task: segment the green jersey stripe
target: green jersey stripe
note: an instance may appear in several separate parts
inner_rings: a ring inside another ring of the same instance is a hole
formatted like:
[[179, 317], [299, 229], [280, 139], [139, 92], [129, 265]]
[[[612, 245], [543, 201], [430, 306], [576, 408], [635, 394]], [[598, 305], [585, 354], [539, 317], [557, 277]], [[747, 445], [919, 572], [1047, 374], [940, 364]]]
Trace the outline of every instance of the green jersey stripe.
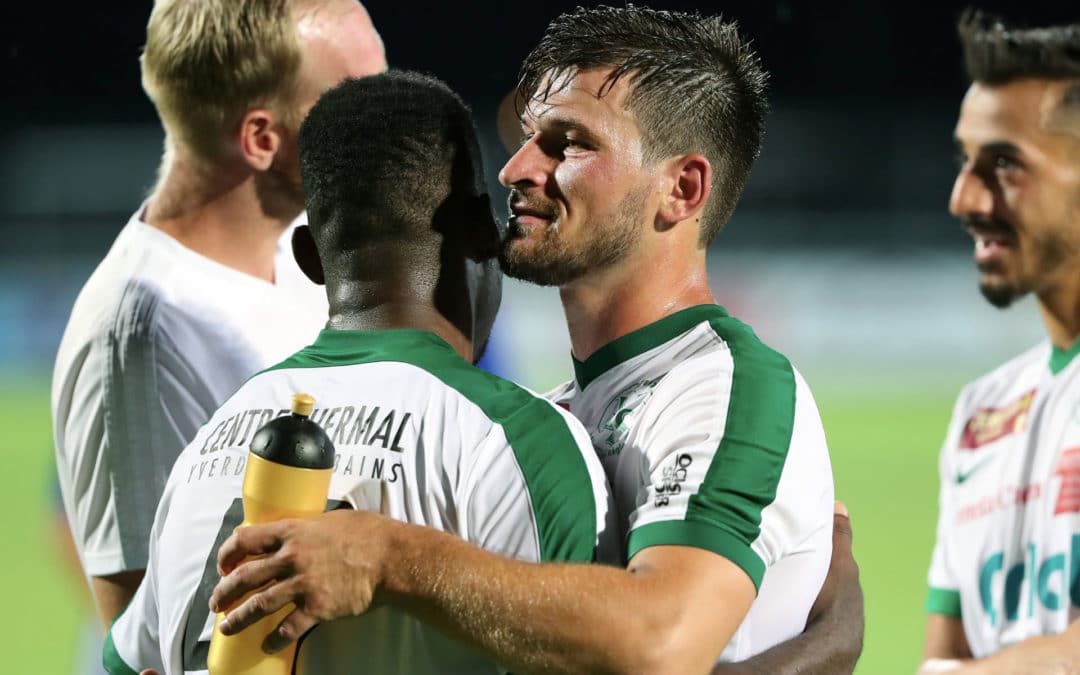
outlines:
[[722, 306], [716, 305], [700, 305], [684, 309], [621, 337], [600, 348], [583, 362], [573, 359], [575, 378], [582, 391], [593, 381], [614, 367], [639, 355], [663, 344], [690, 330], [698, 324], [718, 318], [725, 318], [729, 316]]
[[930, 587], [925, 604], [925, 610], [928, 612], [954, 618], [961, 618], [962, 614], [961, 609], [960, 591]]
[[660, 521], [641, 526], [630, 533], [628, 558], [648, 547], [662, 545], [680, 545], [704, 549], [714, 552], [731, 561], [743, 569], [754, 582], [756, 587], [760, 585], [760, 581], [765, 572], [765, 563], [746, 544], [742, 536], [716, 525], [690, 521]]
[[119, 655], [117, 652], [111, 631], [107, 633], [103, 649], [103, 665], [106, 671], [110, 675], [139, 675], [137, 671], [128, 666]]
[[[710, 327], [728, 345], [733, 363], [732, 381], [723, 435], [699, 489], [688, 500], [686, 519], [734, 530], [748, 548], [759, 537], [762, 511], [775, 500], [778, 485], [791, 443], [794, 424], [796, 383], [793, 368], [786, 358], [763, 344], [748, 326], [730, 316], [710, 319]], [[759, 572], [750, 576], [759, 588], [764, 570], [763, 565]]]
[[494, 423], [502, 427], [523, 474], [537, 521], [542, 561], [592, 562], [596, 540], [597, 515], [591, 479], [577, 442], [564, 419], [551, 404], [509, 381], [480, 370], [460, 357], [448, 344], [431, 332], [410, 330], [363, 331], [323, 330], [315, 343], [268, 370], [342, 366], [391, 361], [411, 364], [428, 372], [472, 402]]

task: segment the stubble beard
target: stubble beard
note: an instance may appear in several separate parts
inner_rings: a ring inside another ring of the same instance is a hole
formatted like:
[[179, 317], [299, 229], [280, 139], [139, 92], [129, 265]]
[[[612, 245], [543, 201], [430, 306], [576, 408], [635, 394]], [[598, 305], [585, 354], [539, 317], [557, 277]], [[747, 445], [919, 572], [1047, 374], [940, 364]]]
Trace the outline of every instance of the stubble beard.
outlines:
[[[1077, 254], [1079, 247], [1059, 233], [1044, 234], [1031, 242], [1035, 255], [1035, 278], [1021, 273], [1015, 281], [1004, 279], [997, 281], [980, 280], [979, 289], [984, 298], [993, 306], [1000, 309], [1006, 309], [1019, 299], [1031, 292], [1049, 290], [1050, 280], [1056, 276], [1067, 262]], [[977, 265], [980, 273], [1004, 276], [1007, 271], [1006, 266], [994, 261]]]
[[640, 224], [647, 196], [646, 189], [633, 189], [623, 198], [613, 216], [603, 221], [586, 224], [585, 237], [574, 247], [563, 237], [557, 220], [543, 227], [530, 251], [514, 243], [527, 235], [511, 230], [502, 247], [499, 258], [504, 273], [508, 276], [542, 286], [565, 286], [590, 273], [608, 268], [625, 259], [634, 248], [641, 237]]

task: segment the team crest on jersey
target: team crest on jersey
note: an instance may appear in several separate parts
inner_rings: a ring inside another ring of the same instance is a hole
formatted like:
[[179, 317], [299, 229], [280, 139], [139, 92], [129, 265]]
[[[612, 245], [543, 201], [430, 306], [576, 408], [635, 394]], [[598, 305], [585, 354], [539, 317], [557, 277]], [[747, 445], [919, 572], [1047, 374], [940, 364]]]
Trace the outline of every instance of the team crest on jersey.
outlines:
[[592, 435], [593, 445], [601, 457], [618, 455], [625, 444], [634, 418], [637, 413], [651, 397], [655, 387], [661, 378], [651, 379], [643, 379], [628, 387], [614, 397], [605, 408], [598, 424]]
[[1054, 473], [1055, 476], [1060, 476], [1062, 480], [1054, 512], [1055, 515], [1080, 512], [1080, 446], [1064, 450], [1059, 457]]
[[973, 450], [1009, 435], [1021, 432], [1027, 428], [1029, 413], [1036, 391], [1032, 389], [1015, 401], [1000, 408], [979, 408], [967, 422], [963, 430], [959, 446], [960, 450]]

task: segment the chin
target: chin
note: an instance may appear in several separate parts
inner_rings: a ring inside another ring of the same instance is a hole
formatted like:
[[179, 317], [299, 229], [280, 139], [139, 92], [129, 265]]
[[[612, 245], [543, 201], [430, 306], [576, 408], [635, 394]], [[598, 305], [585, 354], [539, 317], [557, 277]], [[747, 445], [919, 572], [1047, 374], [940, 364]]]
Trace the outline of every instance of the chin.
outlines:
[[1013, 302], [1021, 297], [1024, 293], [1009, 284], [1000, 282], [992, 282], [983, 280], [980, 284], [979, 289], [985, 299], [992, 305], [1000, 309], [1004, 309], [1010, 306]]

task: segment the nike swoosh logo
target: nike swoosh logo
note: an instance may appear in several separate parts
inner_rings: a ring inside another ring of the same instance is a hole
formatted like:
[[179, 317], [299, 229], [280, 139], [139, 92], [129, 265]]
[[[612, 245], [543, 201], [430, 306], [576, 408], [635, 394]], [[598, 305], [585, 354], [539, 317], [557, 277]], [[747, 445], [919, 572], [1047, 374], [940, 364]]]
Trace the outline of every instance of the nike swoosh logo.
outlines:
[[977, 463], [967, 471], [958, 471], [956, 477], [956, 484], [962, 484], [966, 481], [984, 465], [995, 457], [990, 456]]

